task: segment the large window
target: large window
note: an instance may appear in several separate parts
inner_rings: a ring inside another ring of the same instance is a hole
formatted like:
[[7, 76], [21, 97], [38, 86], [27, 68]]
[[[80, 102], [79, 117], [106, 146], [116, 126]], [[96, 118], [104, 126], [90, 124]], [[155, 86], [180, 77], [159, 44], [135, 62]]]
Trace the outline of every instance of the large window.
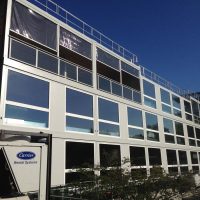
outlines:
[[88, 58], [91, 58], [91, 44], [83, 39], [72, 33], [62, 28], [60, 30], [60, 45], [64, 47], [69, 49], [70, 50], [74, 51]]
[[16, 2], [14, 2], [14, 7], [12, 15], [11, 26], [11, 30], [18, 34], [23, 35], [25, 38], [33, 40], [49, 47], [55, 50], [56, 50], [57, 38], [57, 28], [56, 24], [53, 23], [47, 19], [35, 12]]
[[167, 113], [171, 114], [171, 104], [170, 93], [165, 90], [161, 89], [160, 88], [161, 97], [162, 107], [162, 111]]
[[190, 152], [191, 158], [192, 165], [193, 164], [198, 164], [198, 157], [197, 152]]
[[100, 164], [102, 167], [106, 167], [119, 166], [121, 165], [121, 157], [120, 146], [118, 145], [112, 145], [104, 144], [100, 144]]
[[192, 146], [196, 146], [196, 142], [195, 138], [194, 129], [193, 127], [188, 125], [187, 128], [188, 135], [189, 139], [189, 145]]
[[33, 48], [22, 43], [12, 39], [9, 41], [11, 42], [10, 53], [10, 57], [14, 59], [18, 60], [30, 65], [36, 66], [36, 50]]
[[180, 98], [178, 96], [174, 95], [172, 95], [172, 100], [173, 110], [173, 114], [178, 117], [182, 117], [181, 106], [180, 102]]
[[132, 108], [128, 107], [127, 109], [128, 115], [128, 123], [129, 137], [132, 138], [140, 139], [144, 139], [143, 122], [142, 115], [142, 111]]
[[186, 151], [180, 151], [179, 149], [178, 153], [179, 157], [179, 161], [180, 165], [183, 165], [188, 164], [187, 158], [187, 154]]
[[98, 98], [99, 122], [99, 133], [104, 135], [119, 136], [119, 115], [118, 104], [101, 98]]
[[104, 51], [99, 48], [97, 48], [97, 60], [117, 70], [119, 70], [119, 59], [116, 58], [108, 53]]
[[162, 165], [161, 156], [161, 154], [160, 149], [154, 148], [148, 148], [149, 158], [149, 164], [152, 165]]
[[144, 96], [144, 104], [150, 107], [155, 108], [156, 108], [155, 93], [155, 88], [154, 84], [151, 83], [145, 80], [143, 80]]
[[130, 146], [130, 156], [131, 166], [146, 166], [145, 150], [145, 148], [143, 147], [136, 147]]
[[183, 124], [179, 122], [175, 122], [175, 126], [176, 138], [177, 144], [181, 145], [185, 145], [185, 140], [184, 133]]
[[192, 121], [193, 120], [192, 115], [191, 103], [187, 101], [184, 100], [184, 102], [185, 114], [186, 120]]
[[[95, 132], [93, 130], [93, 96], [79, 91], [68, 88], [66, 90], [66, 130], [69, 131], [80, 132], [91, 133]], [[81, 104], [80, 102], [81, 100]]]
[[170, 150], [168, 149], [166, 150], [167, 156], [168, 165], [177, 165], [177, 161], [176, 150]]
[[84, 168], [94, 167], [94, 144], [90, 143], [72, 142], [66, 142], [66, 169]]
[[[87, 173], [86, 171], [82, 172], [81, 173], [80, 168], [92, 168], [94, 167], [94, 145], [93, 143], [89, 143], [75, 142], [68, 141], [66, 142], [65, 165], [65, 183], [69, 183], [75, 181], [87, 181], [91, 179], [92, 180], [94, 176], [94, 172], [92, 170], [88, 169], [87, 169]], [[90, 177], [90, 179], [87, 178]], [[76, 170], [78, 169], [79, 171]]]
[[8, 76], [6, 101], [5, 122], [7, 123], [25, 125], [25, 126], [48, 127], [48, 123], [49, 101], [49, 83], [45, 81], [29, 76], [14, 71], [8, 70]]
[[168, 143], [175, 143], [174, 134], [174, 132], [173, 121], [165, 118], [163, 118], [164, 129], [165, 137], [165, 142]]
[[146, 119], [147, 136], [147, 139], [153, 141], [159, 141], [158, 125], [158, 121], [157, 116], [149, 113], [145, 113]]

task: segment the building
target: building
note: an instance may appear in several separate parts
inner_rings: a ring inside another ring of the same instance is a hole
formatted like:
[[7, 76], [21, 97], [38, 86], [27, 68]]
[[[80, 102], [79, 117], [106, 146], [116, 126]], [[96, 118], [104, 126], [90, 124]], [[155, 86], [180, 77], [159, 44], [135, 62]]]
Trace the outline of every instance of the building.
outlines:
[[[141, 170], [148, 174], [153, 165], [160, 165], [169, 173], [173, 172], [182, 173], [191, 170], [199, 173], [200, 157], [200, 103], [195, 93], [183, 91], [152, 72], [137, 64], [137, 57], [119, 45], [51, 1], [47, 0], [45, 4], [37, 0], [0, 0], [0, 15], [1, 76], [1, 86], [0, 125], [2, 130], [13, 130], [27, 132], [38, 132], [49, 133], [53, 135], [52, 169], [52, 185], [61, 185], [69, 182], [78, 176], [77, 169], [84, 167], [89, 168], [97, 165], [108, 167], [113, 163], [118, 166], [124, 158], [130, 159], [130, 171]], [[100, 174], [99, 170], [91, 173]]]

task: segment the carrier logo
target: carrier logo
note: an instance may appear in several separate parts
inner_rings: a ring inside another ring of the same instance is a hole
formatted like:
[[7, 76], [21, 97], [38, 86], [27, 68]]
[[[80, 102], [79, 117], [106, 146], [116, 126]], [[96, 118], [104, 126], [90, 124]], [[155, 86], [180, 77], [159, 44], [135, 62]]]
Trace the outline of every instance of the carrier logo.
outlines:
[[32, 159], [36, 156], [35, 153], [27, 151], [22, 151], [24, 152], [19, 152], [17, 155], [18, 158], [24, 160], [28, 160]]

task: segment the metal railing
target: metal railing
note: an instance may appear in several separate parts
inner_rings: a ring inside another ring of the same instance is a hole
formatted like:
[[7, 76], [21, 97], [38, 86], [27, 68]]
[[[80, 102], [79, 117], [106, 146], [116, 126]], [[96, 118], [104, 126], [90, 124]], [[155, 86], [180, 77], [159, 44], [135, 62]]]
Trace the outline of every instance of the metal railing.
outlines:
[[192, 97], [200, 101], [200, 95], [196, 93], [189, 90], [182, 89], [174, 84], [158, 75], [157, 74], [142, 66], [140, 66], [141, 70], [141, 75], [145, 77], [162, 86], [166, 88], [179, 95], [189, 99], [191, 97]]
[[133, 101], [137, 103], [141, 103], [141, 93], [139, 91], [135, 90], [134, 89], [119, 83], [113, 80], [99, 74], [97, 76], [97, 86], [99, 90], [102, 90], [111, 94], [125, 98], [125, 99]]
[[[13, 39], [15, 38], [10, 38], [10, 49], [9, 56], [10, 58], [27, 64], [33, 67], [58, 75], [77, 82], [80, 83], [84, 84], [88, 86], [93, 86], [92, 73], [92, 71], [86, 69], [80, 66], [63, 59], [60, 58], [43, 51], [37, 48], [28, 45], [20, 41]], [[31, 62], [27, 62], [26, 57], [19, 56], [17, 56], [21, 54], [13, 54], [16, 52], [12, 52], [15, 44], [20, 44], [22, 48], [27, 48], [32, 50], [35, 52], [32, 54], [32, 58], [34, 54], [35, 56], [32, 61], [32, 64]], [[48, 64], [42, 63], [43, 64], [39, 63], [43, 60], [46, 60], [47, 62], [48, 58], [50, 63], [52, 60], [56, 63], [51, 69]], [[47, 57], [43, 58], [43, 57], [40, 58], [39, 54], [41, 54]]]
[[117, 43], [112, 40], [108, 37], [103, 34], [80, 19], [63, 8], [62, 7], [51, 0], [26, 0], [33, 4], [65, 23], [78, 31], [94, 40], [100, 44], [111, 50], [126, 59], [134, 63], [138, 62], [137, 56]]

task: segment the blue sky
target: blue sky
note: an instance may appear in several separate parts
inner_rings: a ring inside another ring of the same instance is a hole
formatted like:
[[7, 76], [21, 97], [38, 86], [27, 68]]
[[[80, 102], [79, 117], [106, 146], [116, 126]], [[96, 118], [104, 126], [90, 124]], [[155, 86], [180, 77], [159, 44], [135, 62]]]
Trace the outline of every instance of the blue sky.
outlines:
[[137, 55], [139, 59], [139, 63], [154, 72], [158, 74], [184, 89], [189, 89], [195, 91], [200, 91], [200, 6], [200, 0], [116, 0], [53, 0], [65, 8], [70, 12], [80, 18], [112, 39]]

